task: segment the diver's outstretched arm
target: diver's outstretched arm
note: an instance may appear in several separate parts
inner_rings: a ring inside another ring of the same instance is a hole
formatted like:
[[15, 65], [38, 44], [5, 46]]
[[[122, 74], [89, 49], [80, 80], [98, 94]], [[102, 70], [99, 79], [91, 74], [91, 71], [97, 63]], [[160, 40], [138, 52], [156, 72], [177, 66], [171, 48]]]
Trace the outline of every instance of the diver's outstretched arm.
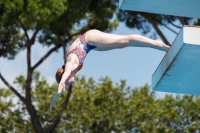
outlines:
[[65, 71], [62, 76], [61, 81], [59, 83], [58, 91], [56, 92], [61, 93], [62, 90], [65, 89], [65, 83], [66, 81], [70, 75], [72, 70], [72, 64], [70, 63], [66, 63], [65, 67]]

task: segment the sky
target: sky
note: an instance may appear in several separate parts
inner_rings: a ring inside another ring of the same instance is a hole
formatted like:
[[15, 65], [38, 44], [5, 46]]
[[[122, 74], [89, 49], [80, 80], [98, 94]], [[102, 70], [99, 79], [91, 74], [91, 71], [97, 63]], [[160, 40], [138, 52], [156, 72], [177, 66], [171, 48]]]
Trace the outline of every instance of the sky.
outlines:
[[[158, 66], [165, 54], [165, 52], [150, 48], [129, 47], [126, 48], [108, 51], [95, 51], [93, 50], [89, 52], [85, 60], [83, 68], [76, 74], [79, 76], [84, 76], [87, 78], [93, 77], [97, 81], [102, 77], [108, 76], [114, 83], [118, 83], [122, 80], [127, 80], [127, 86], [131, 86], [132, 88], [144, 86], [146, 84], [151, 85], [151, 79], [154, 72]], [[0, 69], [1, 73], [7, 81], [12, 84], [15, 78], [20, 75], [26, 75], [27, 70], [26, 63], [26, 50], [21, 52], [16, 56], [15, 60], [0, 59]], [[59, 49], [58, 52], [55, 52], [48, 57], [36, 70], [41, 72], [41, 76], [45, 78], [52, 85], [55, 81], [55, 73], [59, 67], [61, 67], [63, 63], [63, 53], [62, 49]], [[51, 48], [43, 47], [37, 43], [32, 47], [32, 66]], [[142, 35], [140, 31], [128, 28], [121, 22], [118, 27], [111, 33], [124, 35], [127, 34], [138, 34]], [[162, 27], [159, 28], [164, 32], [164, 34], [171, 44], [174, 40], [177, 35], [173, 33]], [[157, 95], [158, 97], [162, 97], [169, 93], [158, 92]], [[5, 87], [4, 83], [0, 79], [0, 87]], [[149, 37], [149, 34], [144, 36]], [[156, 37], [159, 38], [159, 36]]]

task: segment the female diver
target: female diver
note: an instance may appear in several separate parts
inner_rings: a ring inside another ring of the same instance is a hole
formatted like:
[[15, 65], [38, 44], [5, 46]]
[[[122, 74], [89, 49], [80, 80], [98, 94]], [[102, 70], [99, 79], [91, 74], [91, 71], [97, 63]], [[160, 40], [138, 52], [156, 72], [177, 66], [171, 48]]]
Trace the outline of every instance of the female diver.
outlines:
[[63, 89], [64, 91], [65, 89], [65, 85], [69, 85], [74, 82], [74, 77], [77, 72], [82, 68], [84, 60], [88, 52], [93, 49], [93, 50], [104, 51], [115, 49], [118, 49], [128, 47], [148, 47], [164, 51], [168, 51], [170, 47], [162, 42], [161, 40], [154, 40], [144, 37], [140, 35], [133, 34], [129, 35], [121, 35], [105, 33], [98, 30], [90, 30], [75, 40], [72, 44], [69, 49], [69, 51], [66, 55], [66, 61], [62, 68], [59, 68], [56, 73], [56, 79], [59, 84], [58, 91], [56, 92], [61, 93]]

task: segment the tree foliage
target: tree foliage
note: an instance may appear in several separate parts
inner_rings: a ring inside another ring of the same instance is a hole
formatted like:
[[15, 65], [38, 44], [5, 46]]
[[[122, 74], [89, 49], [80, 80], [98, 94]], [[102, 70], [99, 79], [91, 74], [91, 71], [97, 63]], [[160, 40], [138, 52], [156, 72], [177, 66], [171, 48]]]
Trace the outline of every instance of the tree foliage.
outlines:
[[[12, 60], [19, 51], [24, 49], [27, 44], [32, 45], [35, 43], [35, 38], [38, 37], [40, 41], [44, 45], [49, 44], [46, 46], [53, 45], [65, 44], [71, 41], [74, 36], [81, 34], [90, 29], [95, 28], [104, 31], [110, 31], [118, 25], [117, 20], [110, 21], [113, 17], [113, 15], [116, 11], [115, 3], [111, 0], [107, 0], [103, 1], [99, 0], [95, 1], [86, 0], [82, 1], [78, 0], [49, 0], [45, 1], [37, 0], [4, 0], [0, 2], [0, 39], [1, 48], [0, 57], [11, 58]], [[29, 37], [31, 33], [33, 36]]]
[[[34, 96], [32, 92], [33, 78], [34, 78], [33, 73], [36, 68], [54, 52], [56, 52], [59, 48], [63, 48], [63, 57], [66, 53], [66, 45], [73, 41], [77, 36], [84, 33], [88, 30], [95, 28], [104, 31], [111, 31], [118, 25], [118, 21], [115, 18], [113, 21], [113, 16], [116, 11], [116, 7], [113, 0], [107, 0], [103, 1], [99, 0], [95, 1], [86, 0], [82, 1], [78, 0], [48, 0], [44, 1], [40, 0], [4, 0], [0, 2], [0, 57], [2, 58], [13, 59], [21, 51], [25, 49], [26, 50], [27, 72], [26, 78], [20, 80], [24, 80], [24, 85], [19, 87], [19, 89], [14, 88], [4, 77], [0, 72], [0, 77], [4, 84], [8, 86], [11, 91], [15, 93], [21, 101], [21, 106], [24, 112], [29, 115], [30, 118], [28, 122], [31, 122], [35, 131], [40, 133], [44, 132], [41, 122], [36, 110], [34, 100]], [[31, 47], [37, 43], [49, 47], [49, 51], [42, 56], [35, 64], [32, 64], [32, 51]], [[49, 128], [49, 132], [53, 132], [53, 131], [60, 119], [60, 117], [57, 118], [52, 124]], [[24, 92], [22, 96], [20, 90]], [[57, 113], [59, 117], [60, 113]]]
[[[148, 85], [139, 90], [129, 91], [125, 89], [125, 81], [121, 82], [120, 85], [113, 86], [112, 81], [107, 78], [103, 79], [100, 83], [96, 83], [91, 78], [88, 82], [83, 78], [79, 79], [74, 88], [72, 97], [67, 110], [63, 112], [66, 107], [67, 98], [61, 98], [58, 106], [60, 107], [51, 112], [48, 112], [50, 100], [53, 96], [51, 92], [57, 88], [57, 85], [49, 86], [45, 79], [39, 79], [39, 73], [34, 73], [35, 69], [54, 52], [56, 52], [59, 48], [63, 48], [63, 56], [65, 56], [66, 50], [66, 44], [70, 44], [77, 36], [93, 28], [110, 32], [118, 25], [118, 20], [114, 17], [117, 13], [116, 0], [86, 0], [82, 1], [78, 0], [48, 0], [44, 1], [40, 0], [0, 0], [0, 58], [13, 59], [21, 50], [26, 50], [27, 71], [26, 76], [18, 76], [14, 82], [18, 87], [14, 88], [0, 72], [0, 78], [9, 89], [1, 88], [0, 92], [1, 118], [5, 120], [0, 122], [0, 128], [2, 132], [6, 131], [11, 132], [54, 132], [55, 128], [57, 132], [87, 132], [109, 132], [113, 130], [117, 132], [124, 131], [126, 132], [137, 131], [143, 132], [147, 127], [152, 131], [180, 131], [195, 131], [198, 127], [198, 121], [194, 122], [200, 117], [191, 113], [191, 117], [187, 116], [183, 116], [183, 122], [182, 126], [176, 121], [169, 123], [164, 123], [166, 119], [171, 118], [170, 116], [162, 117], [149, 118], [148, 123], [142, 122], [148, 118], [150, 113], [153, 116], [156, 111], [152, 109], [149, 113], [146, 107], [152, 107], [146, 103], [152, 102], [152, 106], [156, 103], [156, 107], [160, 107], [164, 108], [162, 104], [166, 103], [155, 99], [152, 92], [149, 92]], [[169, 28], [168, 24], [181, 28], [173, 23], [178, 19], [183, 24], [191, 20], [186, 18], [138, 13], [124, 11], [119, 13], [118, 17], [120, 21], [125, 21], [130, 28], [137, 28], [143, 30], [143, 34], [149, 32], [151, 24], [167, 45], [168, 43], [158, 26], [164, 26], [172, 31], [174, 30]], [[34, 65], [31, 61], [32, 47], [36, 42], [50, 48]], [[147, 97], [141, 98], [142, 93], [146, 94], [149, 101], [142, 101]], [[154, 123], [161, 123], [164, 125], [155, 126]], [[173, 101], [179, 100], [169, 96]], [[198, 112], [196, 105], [194, 111]], [[195, 104], [197, 102], [192, 98]], [[194, 23], [198, 24], [199, 20]]]
[[[157, 133], [172, 132], [180, 133], [185, 132], [196, 132], [200, 131], [200, 98], [195, 96], [178, 96], [167, 95], [163, 98], [157, 98], [154, 92], [151, 91], [148, 85], [138, 88], [131, 88], [126, 86], [126, 82], [123, 80], [119, 83], [114, 83], [107, 77], [101, 79], [97, 82], [91, 78], [87, 79], [83, 77], [77, 78], [73, 88], [70, 100], [66, 109], [63, 113], [62, 118], [60, 122], [54, 131], [55, 133], [66, 132], [75, 133], [80, 132], [100, 132], [98, 133], [107, 132], [159, 132]], [[10, 90], [6, 90], [5, 88], [1, 88], [0, 106], [1, 110], [1, 114], [0, 117], [5, 121], [0, 121], [0, 131], [2, 132], [7, 131], [14, 132], [34, 132], [34, 129], [31, 125], [30, 117], [25, 109], [25, 107], [17, 97], [12, 94]], [[66, 91], [57, 101], [57, 108], [53, 108], [50, 112], [49, 104], [54, 95], [53, 91], [57, 89], [57, 84], [49, 85], [45, 79], [40, 77], [40, 73], [35, 72], [33, 76], [34, 85], [32, 87], [33, 99], [33, 103], [36, 109], [39, 118], [45, 131], [48, 131], [48, 127], [52, 124], [66, 96]], [[25, 85], [24, 76], [20, 76], [15, 79], [15, 84], [22, 87]], [[13, 98], [5, 102], [4, 98], [9, 96]], [[25, 94], [22, 89], [20, 93]], [[17, 101], [17, 105], [13, 103]]]

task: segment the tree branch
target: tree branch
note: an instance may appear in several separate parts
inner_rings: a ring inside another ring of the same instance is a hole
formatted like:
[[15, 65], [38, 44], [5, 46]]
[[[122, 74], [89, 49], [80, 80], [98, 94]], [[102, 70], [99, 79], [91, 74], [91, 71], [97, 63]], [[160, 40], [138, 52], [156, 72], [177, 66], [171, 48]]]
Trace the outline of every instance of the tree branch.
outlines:
[[65, 31], [68, 37], [69, 36], [70, 36], [69, 30], [67, 26], [65, 24], [64, 28], [65, 26]]
[[55, 47], [50, 49], [37, 63], [32, 67], [32, 70], [36, 69], [47, 57], [59, 48], [62, 46], [60, 45], [56, 45]]
[[177, 32], [166, 25], [165, 24], [161, 24], [169, 30], [176, 34], [179, 34]]
[[173, 24], [175, 23], [169, 22], [171, 25], [177, 28], [181, 29], [183, 27]]
[[34, 33], [30, 41], [31, 43], [31, 45], [33, 45], [35, 41], [36, 36], [39, 31], [38, 28]]
[[69, 87], [67, 96], [66, 97], [61, 109], [60, 110], [53, 124], [49, 129], [47, 132], [48, 133], [53, 133], [53, 132], [55, 128], [58, 124], [59, 123], [63, 112], [67, 105], [70, 98], [71, 93], [72, 89], [72, 83]]
[[56, 36], [57, 37], [60, 44], [63, 45], [65, 44], [63, 40], [61, 38], [58, 32], [53, 28], [51, 28], [53, 32]]
[[7, 87], [13, 91], [20, 99], [26, 106], [27, 103], [24, 97], [22, 97], [22, 95], [16, 91], [16, 89], [9, 84], [6, 80], [1, 74], [0, 72], [0, 77], [1, 79]]
[[182, 25], [188, 25], [188, 22], [184, 21], [182, 17], [177, 16], [177, 17]]
[[53, 27], [52, 29], [53, 33], [55, 34], [58, 39], [58, 40], [63, 47], [63, 54], [64, 64], [66, 61], [65, 54], [67, 53], [66, 48], [66, 42], [65, 44], [66, 40], [62, 40], [62, 39], [58, 33]]
[[68, 39], [64, 40], [67, 42], [70, 40], [71, 40], [72, 37], [77, 35], [82, 34], [91, 29], [89, 27], [93, 24], [95, 20], [94, 21], [93, 19], [89, 21], [88, 24], [83, 27], [80, 31], [69, 36]]
[[[4, 51], [4, 47], [6, 46], [6, 42], [8, 41], [8, 38], [10, 34], [10, 30], [9, 32], [4, 35], [4, 36], [0, 38], [0, 41], [2, 41], [1, 44], [2, 42], [2, 48], [0, 50], [0, 58], [2, 56]], [[4, 39], [5, 40], [3, 40], [3, 39]]]
[[0, 36], [0, 41], [4, 39], [4, 38], [8, 38], [8, 37], [10, 34], [10, 30], [4, 35]]
[[24, 26], [20, 20], [19, 21], [20, 25], [21, 25], [26, 37], [27, 37], [27, 41], [29, 41], [29, 38], [26, 27]]
[[64, 65], [66, 61], [66, 57], [65, 57], [67, 52], [66, 49], [66, 45], [63, 45], [63, 51], [64, 63]]
[[27, 40], [27, 56], [26, 54], [27, 58], [27, 67], [28, 69], [27, 72], [26, 85], [25, 89], [26, 87], [26, 96], [27, 102], [31, 103], [32, 102], [31, 99], [31, 89], [32, 75], [33, 69], [32, 71], [31, 64], [31, 47], [30, 40]]
[[0, 50], [0, 58], [2, 56], [4, 51], [6, 48], [4, 50], [5, 45], [6, 47], [5, 41], [2, 41], [2, 48]]
[[36, 112], [32, 104], [27, 102], [25, 98], [21, 96], [21, 94], [17, 92], [15, 88], [11, 86], [1, 74], [0, 72], [0, 77], [1, 79], [4, 83], [5, 84], [9, 87], [8, 88], [12, 90], [19, 98], [26, 106], [30, 114], [31, 118], [32, 121], [36, 131], [42, 133], [43, 133], [43, 128], [42, 130], [41, 124], [39, 120]]
[[42, 126], [36, 111], [33, 105], [31, 104], [33, 103], [27, 103], [27, 106], [26, 106], [29, 113], [31, 117], [31, 120], [33, 124], [34, 130], [35, 128], [36, 133], [44, 133]]
[[51, 28], [53, 32], [56, 36], [57, 37], [59, 42], [63, 47], [63, 54], [64, 64], [65, 62], [66, 58], [65, 60], [66, 48], [66, 44], [64, 40], [63, 41], [59, 33], [53, 28]]
[[163, 34], [160, 30], [155, 22], [152, 18], [151, 14], [147, 13], [147, 18], [154, 28], [160, 37], [161, 37], [165, 44], [170, 46], [169, 43]]

